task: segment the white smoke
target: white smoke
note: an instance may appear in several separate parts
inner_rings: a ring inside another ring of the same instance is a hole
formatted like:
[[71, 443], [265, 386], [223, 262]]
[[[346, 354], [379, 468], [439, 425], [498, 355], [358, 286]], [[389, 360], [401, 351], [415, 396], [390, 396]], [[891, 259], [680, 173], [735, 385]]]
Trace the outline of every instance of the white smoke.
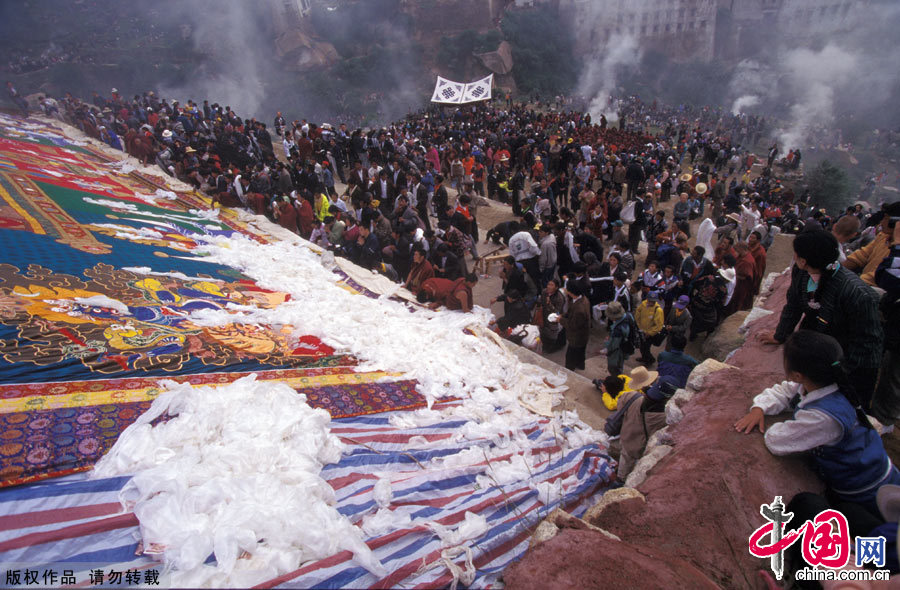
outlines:
[[900, 46], [892, 41], [900, 24], [900, 3], [889, 0], [872, 0], [865, 8], [831, 16], [810, 24], [800, 33], [791, 29], [796, 25], [789, 19], [782, 20], [774, 38], [781, 39], [766, 45], [764, 50], [744, 59], [734, 69], [726, 97], [733, 113], [756, 107], [754, 111], [780, 122], [773, 135], [782, 151], [807, 146], [835, 126], [845, 131], [873, 126], [894, 127], [900, 116], [894, 98], [900, 85], [900, 71], [895, 67], [900, 55]]
[[760, 98], [756, 95], [745, 95], [737, 98], [733, 103], [731, 108], [731, 112], [736, 115], [743, 113], [748, 108], [756, 106], [760, 103]]
[[272, 40], [268, 38], [266, 29], [262, 24], [269, 14], [267, 6], [241, 2], [207, 2], [185, 8], [180, 17], [190, 28], [190, 34], [195, 51], [208, 57], [201, 66], [190, 72], [188, 81], [183, 85], [159, 88], [160, 96], [177, 99], [183, 104], [189, 99], [204, 99], [229, 105], [242, 117], [260, 116], [266, 92], [265, 82], [277, 74], [273, 61]]
[[759, 105], [762, 101], [761, 96], [766, 95], [771, 95], [775, 89], [774, 80], [769, 69], [765, 68], [757, 61], [750, 59], [743, 59], [737, 66], [728, 87], [728, 96], [734, 97], [731, 109], [732, 114], [739, 114], [748, 108]]
[[860, 55], [847, 50], [832, 42], [818, 51], [805, 48], [796, 49], [786, 54], [781, 62], [783, 67], [790, 93], [794, 98], [788, 117], [790, 122], [785, 128], [778, 130], [778, 142], [784, 151], [804, 146], [805, 140], [814, 128], [831, 124], [834, 120], [835, 96], [838, 91], [851, 80], [851, 76], [856, 72], [860, 65]]
[[[619, 118], [614, 109], [611, 109], [610, 96], [618, 86], [618, 81], [624, 69], [639, 66], [643, 51], [636, 37], [616, 32], [594, 54], [588, 61], [586, 69], [579, 82], [579, 94], [590, 98], [588, 111], [594, 120], [598, 120], [602, 112], [610, 122], [614, 122]], [[579, 26], [588, 26], [592, 23], [579, 23]]]

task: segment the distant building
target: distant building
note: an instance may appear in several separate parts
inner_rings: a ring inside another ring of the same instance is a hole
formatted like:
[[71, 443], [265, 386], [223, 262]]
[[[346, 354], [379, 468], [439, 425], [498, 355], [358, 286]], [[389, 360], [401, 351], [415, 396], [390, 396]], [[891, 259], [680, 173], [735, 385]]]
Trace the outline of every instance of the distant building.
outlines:
[[559, 11], [575, 24], [576, 37], [575, 41], [576, 51], [582, 54], [589, 54], [605, 45], [613, 35], [622, 34], [636, 37], [644, 47], [656, 49], [677, 60], [701, 59], [708, 60], [713, 56], [717, 7], [717, 0], [559, 0]]
[[557, 6], [562, 14], [574, 25], [576, 52], [588, 56], [604, 46], [613, 35], [620, 34], [636, 37], [644, 48], [657, 50], [677, 61], [695, 60], [730, 59], [755, 55], [774, 43], [786, 40], [802, 45], [850, 30], [870, 3], [885, 0], [516, 0], [515, 5], [519, 9], [539, 4]]
[[299, 25], [302, 20], [310, 14], [312, 7], [312, 0], [267, 0], [270, 6], [273, 14], [273, 21], [276, 25], [277, 33], [280, 34], [292, 27]]
[[805, 46], [833, 35], [851, 30], [857, 23], [858, 18], [869, 4], [869, 0], [718, 0], [715, 48], [716, 55], [725, 59], [753, 56], [772, 44], [787, 40], [792, 44]]
[[312, 8], [312, 0], [264, 0], [270, 9], [275, 32], [274, 43], [275, 55], [286, 69], [293, 71], [307, 71], [331, 66], [340, 58], [334, 46], [320, 38], [314, 29], [311, 21], [308, 17]]

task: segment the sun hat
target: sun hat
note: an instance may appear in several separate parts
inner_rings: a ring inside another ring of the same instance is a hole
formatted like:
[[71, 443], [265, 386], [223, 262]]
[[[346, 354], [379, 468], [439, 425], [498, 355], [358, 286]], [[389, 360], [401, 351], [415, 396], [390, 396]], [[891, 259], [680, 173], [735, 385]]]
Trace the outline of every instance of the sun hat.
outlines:
[[629, 374], [631, 381], [629, 385], [632, 390], [639, 390], [653, 383], [660, 374], [656, 371], [650, 371], [641, 365], [631, 370]]
[[621, 319], [625, 316], [625, 312], [622, 304], [617, 301], [612, 301], [608, 306], [606, 312], [607, 317], [611, 320], [615, 322]]

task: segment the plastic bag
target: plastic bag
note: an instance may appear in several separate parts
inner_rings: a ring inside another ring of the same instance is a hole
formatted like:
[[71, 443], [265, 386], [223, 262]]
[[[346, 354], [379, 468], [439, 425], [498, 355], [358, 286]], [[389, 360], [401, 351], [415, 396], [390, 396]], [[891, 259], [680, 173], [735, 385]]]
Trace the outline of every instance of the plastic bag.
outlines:
[[630, 224], [635, 222], [635, 201], [631, 201], [624, 206], [620, 214], [620, 217], [623, 223]]

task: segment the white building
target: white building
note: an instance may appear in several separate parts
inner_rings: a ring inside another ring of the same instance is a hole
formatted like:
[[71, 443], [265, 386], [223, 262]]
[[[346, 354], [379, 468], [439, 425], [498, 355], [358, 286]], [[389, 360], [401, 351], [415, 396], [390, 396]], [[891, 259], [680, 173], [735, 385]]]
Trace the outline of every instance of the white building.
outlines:
[[717, 8], [717, 0], [559, 0], [559, 9], [575, 22], [576, 38], [576, 48], [581, 52], [589, 52], [601, 47], [615, 34], [624, 34], [638, 38], [642, 45], [663, 51], [674, 59], [711, 59], [713, 54]]
[[301, 20], [309, 15], [311, 11], [311, 4], [312, 0], [268, 0], [272, 9], [274, 22], [280, 33], [287, 29], [300, 23]]
[[796, 45], [806, 45], [852, 29], [869, 4], [869, 0], [720, 0], [716, 30], [716, 54], [725, 58], [751, 56], [774, 44], [786, 41]]

